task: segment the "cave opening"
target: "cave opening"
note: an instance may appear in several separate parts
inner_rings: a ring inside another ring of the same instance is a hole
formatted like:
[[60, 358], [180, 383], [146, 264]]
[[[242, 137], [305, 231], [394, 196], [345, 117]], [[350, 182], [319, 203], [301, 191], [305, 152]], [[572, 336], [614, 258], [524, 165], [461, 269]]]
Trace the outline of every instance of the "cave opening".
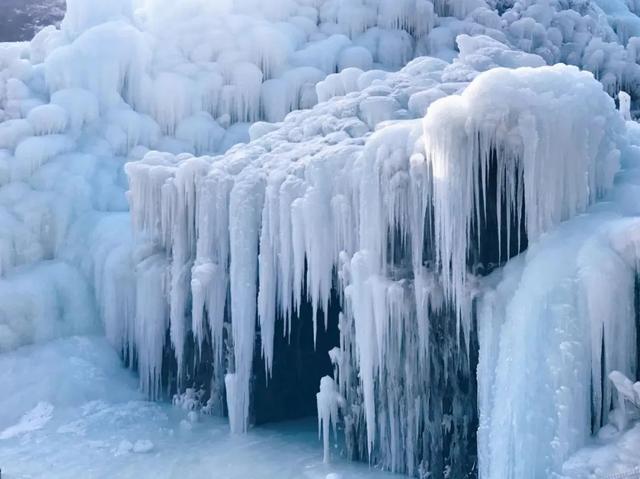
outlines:
[[339, 299], [334, 289], [330, 302], [326, 328], [324, 322], [324, 313], [319, 310], [317, 320], [317, 333], [314, 345], [313, 311], [312, 304], [308, 301], [304, 301], [298, 314], [294, 314], [291, 319], [290, 332], [286, 332], [284, 318], [278, 314], [274, 338], [273, 366], [270, 376], [266, 372], [264, 362], [261, 356], [260, 341], [256, 341], [254, 357], [254, 374], [252, 384], [252, 423], [256, 425], [311, 417], [315, 417], [317, 413], [316, 395], [318, 392], [321, 378], [328, 375], [333, 376], [334, 369], [328, 352], [340, 344], [339, 320], [340, 306]]

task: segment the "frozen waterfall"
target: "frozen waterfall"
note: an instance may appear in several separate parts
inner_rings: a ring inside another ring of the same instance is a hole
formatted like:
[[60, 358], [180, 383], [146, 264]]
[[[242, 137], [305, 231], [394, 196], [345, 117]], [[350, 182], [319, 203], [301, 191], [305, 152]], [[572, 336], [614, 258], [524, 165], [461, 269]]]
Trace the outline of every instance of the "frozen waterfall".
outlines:
[[562, 474], [565, 461], [618, 415], [616, 390], [607, 378], [613, 370], [637, 381], [639, 357], [640, 126], [633, 120], [640, 95], [640, 8], [631, 1], [355, 0], [69, 0], [61, 27], [45, 27], [28, 43], [0, 43], [0, 354], [63, 337], [101, 332], [137, 374], [141, 390], [151, 399], [184, 398], [227, 420], [233, 433], [246, 433], [254, 424], [317, 414], [325, 462], [338, 434], [346, 456], [419, 478], [541, 479]]

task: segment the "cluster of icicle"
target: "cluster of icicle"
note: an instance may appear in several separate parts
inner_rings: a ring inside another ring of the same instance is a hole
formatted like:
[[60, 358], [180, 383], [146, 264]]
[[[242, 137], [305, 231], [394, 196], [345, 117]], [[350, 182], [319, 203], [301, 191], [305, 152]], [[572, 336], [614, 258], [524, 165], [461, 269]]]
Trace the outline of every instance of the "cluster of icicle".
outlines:
[[[0, 301], [0, 351], [99, 327], [98, 315], [103, 319], [109, 336], [119, 348], [124, 334], [147, 339], [155, 315], [150, 315], [148, 329], [123, 318], [135, 316], [136, 304], [134, 285], [156, 291], [164, 286], [157, 274], [151, 282], [133, 278], [123, 163], [141, 158], [150, 150], [201, 155], [225, 151], [234, 144], [249, 140], [250, 123], [260, 119], [279, 121], [292, 110], [311, 107], [319, 101], [315, 86], [330, 74], [347, 69], [396, 69], [427, 48], [428, 36], [436, 19], [432, 3], [424, 0], [382, 1], [293, 0], [276, 2], [187, 0], [175, 3], [159, 0], [69, 0], [62, 28], [44, 27], [30, 43], [0, 44], [0, 293], [7, 301]], [[343, 83], [328, 85], [320, 95], [346, 91]], [[149, 364], [158, 364], [155, 356], [144, 361]], [[37, 268], [38, 281], [30, 281]], [[89, 237], [93, 248], [85, 248]]]
[[[186, 336], [191, 331], [198, 345], [210, 334], [216, 369], [225, 368], [226, 399], [232, 431], [243, 431], [248, 427], [256, 324], [260, 327], [260, 340], [266, 371], [271, 371], [274, 334], [285, 334], [304, 301], [312, 304], [314, 329], [326, 322], [333, 289], [337, 291], [342, 306], [339, 349], [332, 352], [341, 397], [346, 401], [344, 420], [348, 441], [394, 470], [417, 474], [421, 468], [445, 469], [437, 450], [449, 449], [451, 457], [460, 458], [472, 447], [474, 407], [463, 392], [472, 375], [469, 342], [472, 335], [471, 306], [475, 286], [467, 277], [467, 255], [473, 241], [471, 223], [483, 221], [488, 202], [507, 205], [498, 209], [535, 238], [561, 221], [579, 213], [612, 185], [620, 154], [617, 147], [623, 123], [610, 98], [590, 74], [569, 66], [492, 70], [480, 75], [462, 93], [433, 102], [424, 121], [408, 120], [378, 126], [378, 131], [364, 140], [362, 135], [383, 120], [402, 117], [402, 83], [411, 74], [413, 83], [432, 84], [443, 76], [444, 63], [424, 58], [358, 92], [289, 116], [278, 128], [217, 158], [197, 158], [151, 153], [140, 162], [127, 164], [133, 218], [139, 235], [156, 246], [147, 250], [168, 263], [166, 320], [180, 369]], [[231, 354], [224, 359], [224, 323], [230, 323]], [[498, 198], [487, 198], [488, 184], [497, 184]], [[285, 331], [275, 331], [276, 317], [284, 317]], [[332, 421], [334, 411], [328, 407], [324, 425]], [[366, 73], [360, 75], [361, 86], [368, 78]]]

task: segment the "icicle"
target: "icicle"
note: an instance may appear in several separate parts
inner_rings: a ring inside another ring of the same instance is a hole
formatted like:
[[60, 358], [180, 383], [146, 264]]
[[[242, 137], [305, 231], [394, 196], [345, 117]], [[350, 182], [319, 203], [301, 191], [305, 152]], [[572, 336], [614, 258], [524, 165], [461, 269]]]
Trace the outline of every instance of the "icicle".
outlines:
[[339, 393], [333, 378], [326, 376], [321, 379], [320, 386], [320, 391], [317, 395], [317, 405], [319, 433], [323, 439], [324, 457], [324, 462], [329, 464], [330, 458], [330, 430], [332, 428], [335, 436], [337, 433], [337, 426], [339, 409], [343, 406], [344, 400]]
[[631, 98], [629, 94], [623, 91], [618, 92], [619, 106], [619, 110], [624, 120], [628, 121], [632, 119], [630, 111], [631, 107]]
[[[194, 299], [193, 308], [206, 307], [209, 328], [211, 335], [214, 364], [214, 370], [217, 374], [223, 372], [224, 347], [223, 340], [224, 318], [228, 295], [229, 277], [229, 256], [230, 252], [229, 237], [229, 202], [233, 181], [226, 173], [218, 170], [213, 170], [202, 181], [201, 186], [197, 191], [197, 235], [196, 259], [192, 274], [194, 279], [207, 293], [204, 304]], [[199, 326], [194, 323], [194, 331], [199, 332]], [[197, 318], [198, 314], [194, 313], [193, 318]], [[210, 287], [205, 287], [209, 281]]]
[[364, 403], [364, 412], [367, 428], [367, 449], [371, 457], [373, 451], [376, 432], [375, 377], [378, 353], [377, 348], [375, 322], [371, 320], [374, 318], [372, 291], [368, 283], [371, 276], [372, 262], [371, 254], [366, 252], [359, 252], [354, 255], [351, 264], [351, 272], [353, 279], [346, 292], [349, 297], [353, 310], [353, 315], [355, 326], [355, 341], [357, 349], [359, 362], [360, 378], [362, 384]]
[[248, 168], [242, 172], [241, 177], [237, 179], [230, 197], [230, 210], [235, 213], [229, 217], [230, 253], [230, 281], [233, 346], [235, 373], [227, 376], [227, 385], [232, 384], [228, 389], [227, 402], [230, 413], [230, 424], [232, 432], [245, 432], [249, 425], [250, 384], [252, 369], [255, 334], [258, 264], [259, 233], [264, 194], [264, 186], [262, 177], [259, 171]]
[[277, 287], [278, 281], [276, 264], [277, 258], [277, 233], [279, 229], [279, 203], [277, 194], [280, 190], [283, 178], [278, 175], [275, 180], [270, 181], [266, 188], [264, 208], [262, 212], [262, 223], [260, 243], [259, 263], [258, 314], [260, 325], [262, 352], [265, 364], [266, 377], [269, 378], [272, 371], [277, 301]]
[[167, 278], [168, 265], [162, 256], [152, 255], [138, 263], [136, 270], [136, 290], [137, 296], [135, 326], [135, 341], [139, 372], [142, 389], [154, 398], [159, 398], [161, 390], [161, 383], [160, 383], [165, 334], [168, 323], [168, 306], [166, 302]]
[[[507, 227], [506, 236], [511, 240], [511, 214], [515, 216], [515, 224], [520, 225], [522, 209], [512, 207], [519, 204], [516, 185], [522, 180], [524, 192], [525, 228], [530, 239], [534, 240], [559, 222], [581, 212], [605, 190], [611, 187], [616, 164], [612, 130], [619, 127], [619, 117], [612, 115], [611, 100], [592, 77], [572, 67], [557, 66], [534, 69], [495, 69], [480, 75], [461, 96], [453, 96], [439, 100], [431, 106], [424, 122], [426, 157], [433, 167], [436, 252], [447, 297], [457, 305], [460, 316], [466, 280], [466, 265], [472, 220], [482, 205], [478, 205], [480, 194], [487, 186], [478, 183], [478, 178], [489, 180], [483, 172], [489, 171], [492, 152], [496, 154], [497, 205], [507, 204], [507, 216], [503, 218], [500, 205], [497, 209], [498, 226], [505, 220]], [[593, 91], [588, 102], [571, 94], [576, 82]], [[534, 95], [552, 95], [553, 100], [534, 104], [530, 98]], [[575, 108], [584, 109], [583, 113], [577, 115]]]

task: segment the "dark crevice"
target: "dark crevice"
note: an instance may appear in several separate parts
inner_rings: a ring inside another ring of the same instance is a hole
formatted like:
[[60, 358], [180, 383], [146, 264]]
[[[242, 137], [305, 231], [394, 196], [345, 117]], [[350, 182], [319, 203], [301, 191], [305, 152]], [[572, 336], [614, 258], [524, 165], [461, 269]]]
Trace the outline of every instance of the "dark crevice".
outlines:
[[334, 293], [329, 309], [329, 317], [327, 329], [325, 329], [323, 312], [318, 312], [316, 344], [314, 348], [313, 319], [312, 303], [304, 302], [299, 315], [294, 315], [291, 320], [291, 335], [284, 334], [284, 321], [282, 317], [277, 318], [275, 331], [273, 365], [271, 377], [267, 377], [261, 353], [260, 340], [257, 340], [254, 358], [254, 372], [252, 396], [252, 407], [253, 423], [257, 425], [314, 416], [317, 412], [316, 395], [319, 389], [320, 379], [325, 376], [333, 374], [333, 369], [328, 352], [339, 345], [338, 317], [340, 312], [338, 298]]
[[[481, 276], [488, 275], [497, 268], [503, 266], [510, 259], [525, 251], [528, 246], [528, 237], [525, 224], [526, 206], [522, 199], [522, 210], [518, 213], [515, 207], [508, 216], [507, 202], [504, 194], [501, 195], [501, 202], [498, 206], [498, 164], [496, 149], [492, 149], [488, 166], [487, 181], [485, 188], [486, 204], [480, 198], [479, 212], [474, 216], [471, 227], [470, 251], [468, 253], [468, 265], [471, 271]], [[520, 181], [516, 181], [523, 174], [518, 168], [515, 172], [515, 194], [524, 199], [524, 187]], [[501, 221], [498, 225], [498, 207], [500, 208], [500, 215]], [[480, 185], [482, 180], [480, 172], [477, 180]]]

